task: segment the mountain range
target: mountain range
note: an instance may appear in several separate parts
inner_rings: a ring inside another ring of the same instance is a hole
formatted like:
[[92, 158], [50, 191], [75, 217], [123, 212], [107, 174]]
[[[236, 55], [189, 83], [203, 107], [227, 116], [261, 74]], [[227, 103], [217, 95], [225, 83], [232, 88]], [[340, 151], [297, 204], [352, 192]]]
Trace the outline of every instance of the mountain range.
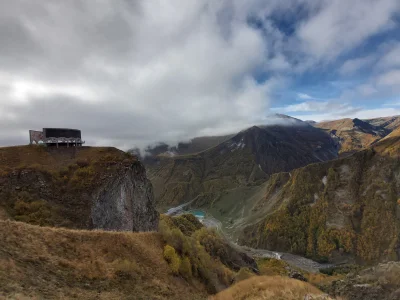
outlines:
[[325, 122], [304, 121], [278, 114], [273, 119], [229, 135], [195, 138], [191, 141], [172, 146], [162, 143], [147, 149], [145, 158], [110, 147], [82, 147], [54, 148], [35, 145], [0, 148], [0, 298], [13, 299], [37, 298], [42, 299], [206, 299], [258, 299], [260, 295], [269, 295], [264, 299], [334, 299], [322, 294], [321, 290], [338, 299], [398, 299], [400, 284], [398, 279], [400, 251], [400, 120], [398, 116], [365, 120], [347, 119]]
[[[157, 206], [160, 211], [184, 204], [186, 209], [202, 209], [220, 222], [225, 234], [233, 240], [245, 245], [300, 254], [320, 261], [351, 262], [373, 262], [396, 258], [400, 255], [398, 241], [399, 226], [397, 202], [398, 196], [398, 139], [400, 120], [398, 116], [365, 120], [355, 119], [345, 119], [316, 123], [279, 115], [282, 122], [251, 127], [230, 136], [221, 137], [221, 143], [199, 152], [182, 155], [176, 150], [173, 156], [162, 153], [145, 159], [148, 176], [154, 187]], [[371, 221], [377, 227], [370, 227]]]

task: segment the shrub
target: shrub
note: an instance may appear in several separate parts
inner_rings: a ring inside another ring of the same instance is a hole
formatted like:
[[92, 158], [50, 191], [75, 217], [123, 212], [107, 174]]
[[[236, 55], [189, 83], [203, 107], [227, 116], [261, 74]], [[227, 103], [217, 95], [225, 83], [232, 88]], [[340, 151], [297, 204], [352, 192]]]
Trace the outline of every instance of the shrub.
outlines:
[[222, 288], [230, 285], [234, 277], [234, 273], [228, 268], [223, 265], [224, 262], [218, 256], [213, 257], [207, 252], [205, 248], [200, 242], [199, 237], [209, 234], [214, 237], [214, 232], [208, 231], [204, 228], [195, 232], [190, 236], [184, 235], [176, 226], [171, 217], [166, 216], [162, 216], [159, 225], [159, 230], [164, 240], [167, 244], [164, 249], [164, 256], [175, 274], [180, 273], [185, 279], [189, 280], [194, 277], [197, 278], [206, 285], [208, 293], [214, 293], [218, 291]]
[[171, 269], [174, 274], [178, 274], [181, 262], [181, 261], [174, 248], [169, 245], [166, 245], [164, 248], [164, 257], [167, 261]]
[[90, 164], [90, 162], [86, 159], [80, 159], [76, 161], [76, 163], [79, 167], [80, 168], [88, 167]]
[[30, 202], [26, 202], [22, 199], [18, 199], [14, 204], [15, 218], [16, 220], [25, 222], [37, 225], [45, 226], [46, 225], [53, 225], [52, 219], [53, 215], [51, 209], [49, 205], [46, 201], [42, 200], [38, 200]]
[[186, 255], [181, 261], [180, 268], [179, 267], [179, 272], [183, 277], [187, 279], [191, 279], [192, 277], [192, 267], [189, 259]]

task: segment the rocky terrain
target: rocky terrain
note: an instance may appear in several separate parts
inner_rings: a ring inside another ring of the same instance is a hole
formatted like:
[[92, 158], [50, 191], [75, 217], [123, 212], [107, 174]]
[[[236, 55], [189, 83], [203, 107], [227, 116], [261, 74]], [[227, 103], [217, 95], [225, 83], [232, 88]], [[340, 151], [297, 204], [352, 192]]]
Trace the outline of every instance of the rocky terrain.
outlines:
[[147, 178], [144, 166], [134, 156], [113, 148], [93, 148], [89, 147], [53, 149], [37, 146], [20, 146], [0, 149], [0, 209], [2, 217], [39, 225], [87, 229], [123, 230], [132, 231], [148, 231], [157, 229], [158, 220], [151, 183]]
[[268, 188], [263, 200], [258, 202], [258, 207], [266, 206], [270, 208], [264, 219], [248, 226], [242, 235], [241, 242], [256, 247], [286, 251], [308, 256], [315, 259], [339, 262], [352, 260], [371, 263], [381, 261], [398, 260], [400, 253], [398, 239], [400, 231], [399, 206], [398, 200], [400, 193], [400, 147], [399, 128], [379, 142], [372, 148], [356, 153], [351, 156], [337, 160], [314, 164], [286, 173], [275, 174], [267, 183]]
[[343, 279], [335, 280], [326, 285], [320, 287], [335, 297], [340, 297], [344, 299], [361, 300], [383, 300], [381, 299], [395, 300], [400, 299], [400, 282], [399, 278], [400, 270], [400, 262], [393, 262], [382, 263], [375, 266], [366, 268], [359, 271], [348, 273]]

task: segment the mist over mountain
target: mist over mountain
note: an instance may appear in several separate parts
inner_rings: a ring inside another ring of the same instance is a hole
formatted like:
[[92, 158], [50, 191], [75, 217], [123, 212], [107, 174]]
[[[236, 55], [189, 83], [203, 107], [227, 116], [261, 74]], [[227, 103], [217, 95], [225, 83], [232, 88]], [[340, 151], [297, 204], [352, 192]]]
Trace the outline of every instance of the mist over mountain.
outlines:
[[400, 300], [400, 0], [178, 0], [168, 1], [146, 0], [3, 1], [0, 7], [0, 299], [175, 300]]

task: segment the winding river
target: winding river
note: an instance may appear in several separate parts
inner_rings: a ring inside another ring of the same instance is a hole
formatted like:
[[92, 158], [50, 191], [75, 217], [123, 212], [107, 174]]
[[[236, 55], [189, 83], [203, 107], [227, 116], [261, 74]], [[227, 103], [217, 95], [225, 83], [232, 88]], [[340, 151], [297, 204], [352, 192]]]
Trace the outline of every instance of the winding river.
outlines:
[[210, 228], [214, 228], [234, 247], [241, 251], [242, 251], [255, 258], [272, 258], [284, 260], [286, 262], [291, 266], [297, 268], [304, 270], [308, 272], [317, 273], [319, 269], [328, 268], [333, 266], [333, 264], [323, 264], [301, 256], [289, 253], [272, 251], [264, 249], [257, 249], [245, 246], [239, 245], [235, 242], [229, 239], [229, 238], [224, 232], [221, 222], [208, 213], [202, 210], [197, 209], [189, 210], [184, 209], [192, 202], [188, 202], [176, 207], [170, 209], [165, 213], [168, 215], [178, 215], [186, 213], [190, 213], [197, 217], [205, 226]]

